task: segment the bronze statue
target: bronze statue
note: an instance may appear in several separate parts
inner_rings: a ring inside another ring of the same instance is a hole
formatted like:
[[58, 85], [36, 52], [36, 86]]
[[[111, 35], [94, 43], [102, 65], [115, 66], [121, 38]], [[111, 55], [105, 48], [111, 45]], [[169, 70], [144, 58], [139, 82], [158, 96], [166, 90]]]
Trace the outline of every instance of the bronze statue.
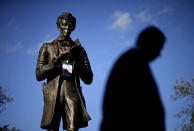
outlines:
[[103, 107], [103, 119], [101, 125], [101, 131], [164, 131], [165, 127], [164, 110], [162, 105], [157, 87], [148, 64], [153, 60], [160, 55], [160, 51], [162, 50], [165, 40], [165, 36], [163, 34], [158, 28], [151, 26], [142, 31], [139, 36], [135, 47], [125, 52], [117, 61], [112, 70], [107, 83], [104, 100]]
[[76, 23], [76, 18], [70, 13], [65, 12], [61, 14], [58, 18], [57, 22], [57, 26], [60, 31], [60, 36], [56, 39], [49, 43], [44, 43], [40, 49], [39, 52], [36, 69], [36, 77], [38, 81], [41, 81], [47, 79], [47, 84], [43, 84], [44, 103], [44, 107], [42, 119], [41, 124], [41, 128], [46, 129], [49, 131], [58, 131], [59, 129], [60, 122], [61, 116], [63, 121], [63, 129], [69, 131], [76, 131], [80, 128], [88, 126], [88, 121], [91, 119], [86, 110], [85, 101], [82, 92], [82, 88], [80, 85], [80, 78], [86, 84], [91, 84], [93, 79], [93, 75], [87, 55], [85, 49], [81, 45], [78, 39], [74, 41], [70, 38], [71, 32], [75, 29]]

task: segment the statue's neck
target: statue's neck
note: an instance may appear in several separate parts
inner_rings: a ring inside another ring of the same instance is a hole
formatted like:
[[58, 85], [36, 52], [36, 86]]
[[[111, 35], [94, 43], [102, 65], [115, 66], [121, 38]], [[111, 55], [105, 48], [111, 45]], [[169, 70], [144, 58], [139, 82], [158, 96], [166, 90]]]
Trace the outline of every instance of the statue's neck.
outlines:
[[63, 36], [61, 33], [60, 36], [59, 35], [58, 40], [64, 41], [68, 41], [72, 39], [68, 36]]
[[58, 38], [59, 44], [64, 45], [71, 45], [73, 43], [72, 40], [69, 36], [67, 37], [62, 37], [61, 34]]

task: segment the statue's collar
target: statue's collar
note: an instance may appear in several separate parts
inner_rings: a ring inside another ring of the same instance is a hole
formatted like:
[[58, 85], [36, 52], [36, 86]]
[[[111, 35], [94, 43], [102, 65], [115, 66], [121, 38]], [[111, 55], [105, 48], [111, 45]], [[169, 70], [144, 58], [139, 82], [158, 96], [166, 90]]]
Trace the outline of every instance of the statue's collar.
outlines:
[[59, 44], [64, 45], [62, 46], [67, 45], [72, 45], [73, 43], [72, 39], [70, 37], [64, 38], [63, 39], [60, 35], [57, 39]]

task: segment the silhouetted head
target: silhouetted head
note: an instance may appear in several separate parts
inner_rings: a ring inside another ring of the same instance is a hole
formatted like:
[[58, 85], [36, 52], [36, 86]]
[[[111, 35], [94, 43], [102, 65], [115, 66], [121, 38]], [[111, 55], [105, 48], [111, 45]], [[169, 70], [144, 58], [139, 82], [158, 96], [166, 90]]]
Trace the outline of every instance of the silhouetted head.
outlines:
[[136, 44], [137, 46], [138, 47], [143, 51], [145, 56], [148, 61], [150, 61], [154, 59], [161, 54], [160, 53], [160, 52], [163, 47], [165, 41], [165, 37], [163, 33], [157, 28], [153, 26], [151, 26], [147, 28], [142, 31], [139, 36]]
[[61, 34], [64, 38], [65, 37], [69, 36], [74, 29], [75, 29], [76, 23], [76, 18], [74, 16], [73, 17], [71, 13], [65, 12], [61, 14], [58, 18], [57, 23], [56, 23], [58, 28], [61, 32]]

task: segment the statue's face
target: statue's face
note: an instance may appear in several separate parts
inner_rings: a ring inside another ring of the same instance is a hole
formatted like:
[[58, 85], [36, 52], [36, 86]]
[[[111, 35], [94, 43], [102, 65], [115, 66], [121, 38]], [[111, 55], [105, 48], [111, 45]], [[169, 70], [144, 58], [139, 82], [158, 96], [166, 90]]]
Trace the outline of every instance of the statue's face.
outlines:
[[60, 23], [59, 28], [63, 37], [65, 37], [70, 36], [70, 35], [73, 30], [73, 24], [68, 20], [62, 19]]

